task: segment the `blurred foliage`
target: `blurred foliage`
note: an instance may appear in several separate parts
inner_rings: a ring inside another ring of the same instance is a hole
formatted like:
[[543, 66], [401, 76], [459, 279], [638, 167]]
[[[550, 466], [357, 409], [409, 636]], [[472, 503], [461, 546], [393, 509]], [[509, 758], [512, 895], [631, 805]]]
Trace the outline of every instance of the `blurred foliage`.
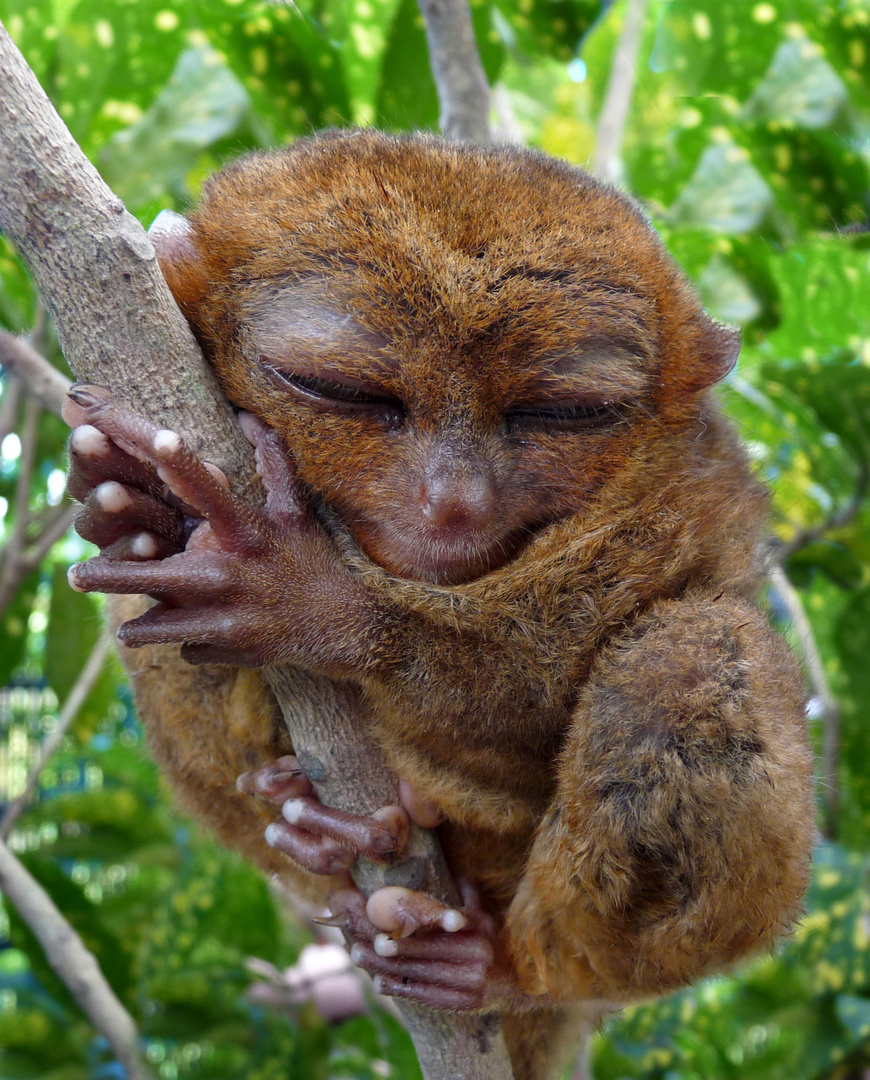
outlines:
[[[870, 511], [864, 497], [870, 448], [870, 235], [859, 231], [870, 209], [870, 7], [864, 0], [652, 0], [619, 168], [621, 182], [642, 200], [714, 315], [744, 327], [744, 355], [722, 393], [761, 474], [773, 487], [774, 532], [792, 548], [785, 566], [803, 601], [840, 711], [839, 812], [818, 855], [804, 923], [775, 956], [612, 1020], [593, 1048], [595, 1080], [858, 1079], [870, 1065], [870, 898], [867, 849], [870, 836]], [[11, 841], [88, 944], [142, 1030], [148, 1059], [162, 1078], [415, 1077], [411, 1044], [392, 1017], [379, 1011], [331, 1028], [307, 1007], [283, 1017], [247, 1002], [246, 956], [290, 964], [307, 938], [259, 877], [175, 814], [146, 754], [114, 665], [100, 679]], [[111, 185], [146, 224], [164, 207], [183, 209], [212, 170], [245, 149], [274, 145], [329, 124], [436, 128], [439, 110], [415, 0], [300, 0], [295, 4], [226, 0], [0, 0], [0, 15], [76, 137]], [[503, 129], [581, 165], [590, 157], [624, 7], [591, 0], [472, 0], [475, 29]], [[0, 702], [0, 797], [13, 797], [100, 630], [99, 602], [66, 589], [61, 577], [87, 547], [69, 536], [24, 583], [0, 619]], [[55, 976], [14, 909], [0, 918], [0, 1080], [114, 1080], [123, 1074]], [[0, 326], [22, 333], [34, 323], [35, 297], [17, 257], [0, 239]], [[58, 420], [42, 417], [30, 501], [37, 512], [57, 502], [65, 430]], [[0, 455], [0, 508], [8, 537], [21, 459], [13, 437]], [[50, 337], [45, 350], [63, 370], [63, 361]]]

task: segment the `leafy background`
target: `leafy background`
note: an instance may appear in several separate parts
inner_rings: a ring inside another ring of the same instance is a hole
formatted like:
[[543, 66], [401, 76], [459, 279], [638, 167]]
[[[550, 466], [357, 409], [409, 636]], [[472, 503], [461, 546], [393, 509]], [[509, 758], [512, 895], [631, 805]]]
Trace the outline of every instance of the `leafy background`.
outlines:
[[[870, 235], [860, 230], [870, 207], [870, 8], [866, 0], [653, 0], [647, 14], [632, 106], [620, 162], [620, 182], [642, 201], [714, 315], [743, 326], [745, 345], [739, 368], [722, 392], [761, 475], [772, 485], [776, 550], [791, 583], [771, 592], [771, 607], [802, 657], [813, 659], [788, 602], [800, 598], [837, 710], [825, 706], [825, 686], [816, 678], [809, 716], [819, 748], [828, 747], [819, 787], [821, 839], [804, 922], [776, 955], [615, 1019], [595, 1041], [591, 1068], [596, 1080], [861, 1079], [870, 1067], [870, 724], [870, 511], [865, 497], [870, 447]], [[409, 1043], [391, 1014], [379, 1010], [332, 1027], [308, 1004], [280, 1014], [250, 1000], [246, 957], [291, 965], [309, 936], [258, 876], [176, 814], [148, 758], [119, 671], [110, 663], [41, 780], [37, 798], [18, 823], [9, 842], [82, 935], [143, 1032], [148, 1059], [161, 1078], [412, 1077], [419, 1075]], [[0, 0], [0, 15], [72, 131], [114, 189], [146, 224], [165, 206], [182, 210], [210, 172], [245, 149], [275, 145], [326, 125], [437, 128], [437, 106], [420, 18], [414, 0], [299, 0], [297, 5], [212, 0]], [[580, 164], [590, 158], [624, 6], [591, 0], [472, 0], [475, 29], [504, 132]], [[64, 571], [87, 547], [70, 535], [56, 544], [0, 616], [0, 800], [17, 795], [38, 748], [100, 631], [99, 602], [65, 589]], [[124, 1074], [57, 979], [13, 908], [0, 913], [0, 1080], [103, 1080]], [[60, 504], [65, 432], [59, 420], [41, 415], [29, 496], [33, 513]], [[14, 253], [0, 241], [0, 327], [25, 333], [37, 315], [33, 291]], [[5, 538], [12, 529], [22, 444], [11, 434], [0, 455], [0, 507]], [[46, 351], [66, 370], [49, 330]]]

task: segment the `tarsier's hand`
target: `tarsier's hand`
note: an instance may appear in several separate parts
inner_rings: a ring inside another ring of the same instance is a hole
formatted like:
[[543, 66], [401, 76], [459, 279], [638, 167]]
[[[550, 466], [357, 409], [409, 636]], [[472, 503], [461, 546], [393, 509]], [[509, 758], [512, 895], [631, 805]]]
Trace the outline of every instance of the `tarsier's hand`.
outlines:
[[499, 972], [503, 964], [493, 922], [482, 910], [474, 889], [464, 886], [462, 910], [448, 907], [422, 893], [395, 886], [380, 888], [366, 900], [346, 874], [359, 854], [380, 863], [400, 856], [408, 840], [410, 819], [422, 827], [433, 827], [441, 820], [436, 808], [403, 782], [400, 786], [401, 805], [383, 807], [371, 816], [354, 816], [319, 803], [296, 758], [286, 757], [239, 778], [240, 789], [282, 807], [283, 820], [269, 826], [266, 835], [268, 842], [314, 873], [338, 876], [341, 883], [330, 898], [331, 924], [342, 927], [350, 945], [352, 961], [373, 976], [376, 990], [388, 996], [401, 997], [438, 1009], [477, 1009], [492, 1005], [499, 996]]
[[72, 568], [69, 581], [77, 590], [145, 594], [159, 602], [144, 615], [121, 626], [119, 637], [128, 648], [157, 643], [181, 643], [186, 660], [257, 666], [285, 658], [331, 667], [329, 623], [336, 609], [342, 613], [344, 650], [352, 640], [353, 583], [332, 544], [315, 523], [301, 495], [292, 463], [277, 434], [251, 414], [241, 414], [242, 429], [255, 448], [257, 467], [268, 495], [263, 509], [252, 508], [231, 494], [224, 475], [189, 451], [178, 434], [159, 428], [114, 403], [106, 390], [79, 385], [72, 390], [63, 415], [72, 428], [70, 492], [85, 503], [75, 525], [82, 536], [100, 546], [102, 555]]

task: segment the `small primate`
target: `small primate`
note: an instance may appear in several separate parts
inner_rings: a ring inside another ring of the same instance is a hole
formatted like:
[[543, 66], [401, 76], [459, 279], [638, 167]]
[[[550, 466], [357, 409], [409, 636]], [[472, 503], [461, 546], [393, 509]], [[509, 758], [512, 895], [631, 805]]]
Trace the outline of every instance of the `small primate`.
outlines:
[[[177, 436], [123, 410], [100, 388], [76, 387], [69, 402], [73, 494], [84, 502], [77, 528], [102, 554], [70, 572], [75, 588], [150, 597], [158, 602], [118, 631], [152, 749], [189, 808], [226, 841], [306, 895], [343, 912], [357, 963], [376, 976], [379, 990], [441, 1009], [501, 1008], [518, 1080], [553, 1076], [589, 1003], [623, 1003], [674, 989], [775, 942], [800, 914], [813, 834], [813, 803], [801, 673], [755, 603], [760, 573], [754, 556], [767, 502], [710, 390], [736, 363], [740, 335], [709, 317], [640, 210], [616, 190], [565, 164], [523, 149], [456, 146], [428, 136], [396, 138], [369, 131], [323, 135], [237, 161], [212, 178], [184, 227], [156, 232], [161, 267], [253, 445], [268, 499], [261, 511], [246, 506]], [[375, 738], [400, 780], [403, 804], [357, 819], [320, 806], [298, 764], [258, 667], [278, 661], [356, 684], [365, 698]], [[383, 889], [365, 903], [345, 874], [358, 852], [382, 860], [401, 850], [410, 818], [437, 831], [468, 904], [461, 913], [407, 890]]]

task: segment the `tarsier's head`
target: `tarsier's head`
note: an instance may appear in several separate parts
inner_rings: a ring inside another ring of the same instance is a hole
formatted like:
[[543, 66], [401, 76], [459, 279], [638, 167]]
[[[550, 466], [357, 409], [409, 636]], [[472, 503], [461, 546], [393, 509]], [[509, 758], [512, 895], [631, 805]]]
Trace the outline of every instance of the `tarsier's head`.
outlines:
[[303, 480], [341, 514], [370, 558], [401, 576], [452, 584], [470, 580], [505, 562], [544, 524], [576, 512], [659, 439], [684, 431], [698, 417], [698, 396], [734, 366], [740, 337], [707, 316], [640, 211], [620, 194], [578, 170], [531, 151], [455, 146], [430, 137], [392, 138], [375, 132], [328, 133], [280, 152], [243, 158], [211, 180], [185, 234], [155, 237], [164, 273], [233, 403], [259, 414], [285, 437]]

